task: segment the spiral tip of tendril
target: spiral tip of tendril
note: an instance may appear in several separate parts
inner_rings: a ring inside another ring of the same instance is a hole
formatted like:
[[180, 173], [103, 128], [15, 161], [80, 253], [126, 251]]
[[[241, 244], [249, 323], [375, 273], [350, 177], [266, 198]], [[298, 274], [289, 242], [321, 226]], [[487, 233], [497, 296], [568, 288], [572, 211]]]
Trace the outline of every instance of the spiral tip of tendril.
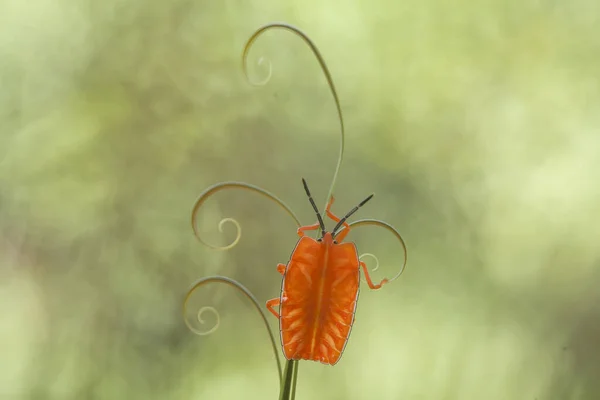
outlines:
[[[374, 260], [376, 264], [374, 268], [369, 270], [371, 271], [369, 272], [374, 272], [378, 270], [379, 266], [379, 261], [377, 257], [374, 254], [370, 253], [364, 253], [360, 255], [359, 260], [363, 261], [362, 260], [362, 258], [366, 257], [370, 257]], [[366, 283], [367, 282], [363, 277], [362, 281]], [[387, 281], [387, 279], [383, 279], [386, 281]]]
[[232, 223], [235, 225], [236, 229], [236, 237], [232, 243], [226, 246], [221, 248], [222, 250], [226, 250], [231, 248], [237, 245], [241, 238], [242, 233], [241, 232], [241, 226], [238, 221], [232, 218], [225, 218], [220, 221], [218, 226], [219, 232], [223, 233], [223, 225], [228, 222]]
[[194, 231], [196, 238], [202, 243], [211, 248], [215, 250], [222, 250], [220, 251], [228, 250], [236, 246], [239, 242], [241, 238], [242, 233], [241, 232], [241, 226], [238, 221], [233, 218], [224, 218], [219, 222], [218, 227], [219, 232], [222, 233], [224, 232], [223, 226], [227, 223], [231, 223], [235, 226], [236, 230], [236, 236], [232, 243], [228, 245], [224, 246], [218, 246], [208, 243], [201, 239], [196, 228]]
[[215, 332], [219, 328], [220, 324], [220, 316], [217, 310], [213, 307], [205, 306], [200, 308], [197, 314], [197, 321], [202, 325], [206, 324], [203, 318], [203, 314], [208, 311], [212, 313], [215, 317], [216, 321], [214, 325], [211, 329], [204, 331], [198, 329], [193, 326], [187, 318], [185, 318], [185, 322], [189, 329], [194, 333], [200, 336], [206, 336], [211, 334]]
[[228, 222], [232, 223], [235, 225], [237, 233], [236, 238], [233, 244], [232, 245], [236, 244], [239, 240], [241, 236], [241, 226], [237, 220], [233, 218], [225, 218], [220, 221], [218, 226], [219, 232], [223, 233], [223, 225]]
[[268, 73], [266, 77], [262, 80], [258, 81], [251, 78], [248, 72], [246, 61], [244, 64], [244, 71], [247, 79], [250, 84], [254, 86], [263, 86], [267, 84], [270, 80], [272, 76], [272, 64], [269, 60], [264, 57], [260, 57], [257, 62], [257, 66], [261, 66], [266, 63], [267, 63], [268, 69]]

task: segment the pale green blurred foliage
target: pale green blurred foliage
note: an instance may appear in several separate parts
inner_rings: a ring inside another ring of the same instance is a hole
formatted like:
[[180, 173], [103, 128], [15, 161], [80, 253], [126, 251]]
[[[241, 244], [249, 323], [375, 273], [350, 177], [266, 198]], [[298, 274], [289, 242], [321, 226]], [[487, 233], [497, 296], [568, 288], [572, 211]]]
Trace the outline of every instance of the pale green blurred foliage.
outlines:
[[[598, 236], [600, 151], [599, 3], [591, 0], [564, 2], [516, 1], [453, 1], [248, 3], [237, 1], [0, 1], [0, 10], [0, 393], [2, 399], [260, 399], [277, 397], [278, 381], [266, 334], [255, 311], [230, 288], [212, 284], [194, 302], [220, 308], [222, 325], [213, 336], [197, 337], [185, 328], [180, 310], [184, 293], [196, 278], [218, 273], [241, 280], [263, 301], [278, 295], [281, 279], [274, 266], [287, 260], [296, 240], [294, 222], [260, 196], [237, 191], [219, 193], [202, 211], [202, 231], [208, 241], [223, 244], [234, 237], [233, 227], [220, 235], [216, 228], [221, 217], [236, 217], [242, 224], [242, 242], [224, 254], [202, 247], [193, 237], [188, 217], [195, 198], [206, 186], [221, 180], [246, 180], [281, 195], [307, 224], [315, 219], [299, 182], [305, 176], [322, 207], [338, 152], [338, 124], [333, 103], [317, 64], [300, 40], [287, 32], [272, 32], [259, 39], [250, 58], [269, 57], [275, 75], [266, 87], [253, 88], [242, 79], [240, 54], [246, 38], [261, 24], [282, 19], [305, 30], [322, 50], [338, 88], [348, 127], [346, 155], [337, 187], [335, 208], [340, 214], [373, 190], [377, 196], [358, 214], [388, 221], [401, 231], [409, 247], [409, 266], [401, 279], [375, 293], [362, 288], [355, 325], [342, 360], [333, 368], [314, 363], [301, 363], [297, 399], [595, 399], [600, 389]], [[386, 231], [362, 227], [350, 236], [362, 252], [376, 253], [383, 264], [374, 279], [392, 275], [401, 261], [401, 251]]]

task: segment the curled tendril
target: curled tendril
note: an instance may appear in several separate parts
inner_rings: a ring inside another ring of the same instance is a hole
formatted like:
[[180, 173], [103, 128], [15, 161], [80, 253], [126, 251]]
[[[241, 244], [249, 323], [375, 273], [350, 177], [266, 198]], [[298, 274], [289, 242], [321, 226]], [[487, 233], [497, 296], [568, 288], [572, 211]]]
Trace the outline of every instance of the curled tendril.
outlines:
[[[386, 222], [374, 219], [364, 219], [356, 221], [349, 224], [350, 228], [354, 229], [360, 226], [373, 225], [381, 227], [392, 233], [399, 241], [402, 247], [404, 252], [404, 256], [403, 263], [400, 269], [396, 275], [389, 279], [388, 278], [388, 283], [392, 282], [398, 278], [404, 271], [407, 263], [407, 249], [404, 241], [402, 237], [398, 231], [392, 226]], [[376, 257], [368, 253], [361, 256], [369, 255], [374, 257], [377, 261]]]
[[[345, 131], [342, 111], [336, 89], [332, 78], [328, 68], [318, 48], [306, 34], [296, 27], [285, 23], [276, 22], [265, 25], [257, 30], [247, 41], [242, 54], [242, 67], [247, 80], [252, 84], [257, 84], [250, 79], [248, 72], [247, 63], [249, 50], [261, 34], [270, 29], [278, 28], [290, 31], [303, 39], [310, 48], [317, 59], [326, 79], [335, 103], [340, 123], [341, 132], [340, 141], [340, 150], [336, 167], [328, 195], [327, 196], [327, 202], [333, 193], [335, 185], [343, 158], [345, 139]], [[271, 65], [269, 62], [269, 77], [265, 80], [258, 84], [265, 84], [269, 79], [271, 75]]]
[[237, 220], [230, 218], [225, 218], [220, 221], [218, 227], [222, 233], [224, 224], [231, 223], [235, 225], [236, 229], [236, 237], [233, 242], [225, 246], [217, 246], [206, 242], [200, 237], [197, 226], [197, 215], [200, 208], [209, 197], [218, 192], [225, 189], [242, 189], [258, 193], [268, 198], [276, 203], [282, 208], [292, 217], [298, 226], [301, 226], [299, 219], [286, 203], [270, 192], [257, 186], [242, 182], [222, 182], [211, 186], [201, 193], [194, 205], [192, 211], [191, 221], [195, 236], [201, 243], [213, 249], [220, 250], [227, 250], [233, 248], [239, 241], [241, 237], [241, 227]]
[[260, 66], [266, 62], [268, 67], [268, 72], [267, 76], [263, 80], [257, 81], [252, 80], [247, 72], [247, 67], [245, 63], [244, 65], [244, 71], [247, 79], [250, 84], [254, 86], [263, 86], [267, 84], [270, 80], [272, 76], [272, 64], [269, 60], [264, 57], [260, 57], [257, 62], [257, 65]]
[[373, 269], [370, 270], [370, 272], [374, 272], [378, 270], [379, 266], [379, 261], [377, 257], [374, 254], [370, 253], [363, 253], [363, 254], [359, 256], [359, 260], [362, 260], [363, 257], [370, 257], [375, 261], [376, 265]]
[[199, 280], [190, 288], [185, 297], [183, 305], [183, 312], [184, 320], [189, 329], [193, 332], [200, 335], [208, 335], [216, 331], [219, 325], [220, 319], [218, 311], [212, 307], [205, 306], [200, 309], [197, 315], [200, 323], [205, 323], [200, 316], [206, 311], [212, 311], [216, 317], [217, 321], [214, 327], [207, 331], [200, 331], [192, 326], [187, 317], [188, 303], [192, 294], [202, 286], [209, 283], [223, 283], [233, 287], [243, 293], [249, 299], [260, 314], [266, 328], [269, 334], [271, 345], [275, 356], [280, 382], [282, 382], [282, 368], [280, 359], [278, 355], [276, 339], [268, 322], [267, 317], [256, 298], [247, 288], [237, 281], [223, 276], [211, 276]]
[[191, 325], [187, 319], [185, 320], [186, 324], [191, 331], [200, 336], [204, 336], [209, 335], [216, 331], [220, 324], [220, 317], [218, 311], [213, 307], [205, 306], [200, 308], [197, 314], [197, 319], [200, 324], [204, 326], [205, 322], [203, 318], [203, 314], [208, 311], [209, 311], [215, 316], [216, 320], [215, 324], [211, 329], [204, 331], [197, 329]]
[[[364, 253], [359, 256], [359, 260], [361, 260], [361, 262], [364, 257], [370, 257], [375, 261], [376, 265], [372, 270], [371, 268], [369, 272], [374, 272], [378, 270], [379, 266], [379, 261], [377, 257], [374, 254], [370, 253]], [[367, 283], [368, 282], [364, 279], [363, 278], [363, 282]]]

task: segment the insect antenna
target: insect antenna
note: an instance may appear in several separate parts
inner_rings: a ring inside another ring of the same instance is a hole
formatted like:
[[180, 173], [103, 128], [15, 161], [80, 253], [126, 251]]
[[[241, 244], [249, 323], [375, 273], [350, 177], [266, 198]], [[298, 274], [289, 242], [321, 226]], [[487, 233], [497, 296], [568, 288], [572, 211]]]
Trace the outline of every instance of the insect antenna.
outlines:
[[335, 238], [336, 232], [339, 228], [343, 226], [347, 219], [366, 203], [375, 195], [373, 194], [372, 194], [362, 201], [355, 207], [344, 216], [338, 223], [333, 230], [333, 234], [332, 234]]
[[304, 178], [302, 178], [303, 185], [310, 202], [313, 208], [316, 213], [317, 217], [322, 233], [325, 233], [325, 227], [324, 222], [316, 205], [312, 197], [307, 184]]

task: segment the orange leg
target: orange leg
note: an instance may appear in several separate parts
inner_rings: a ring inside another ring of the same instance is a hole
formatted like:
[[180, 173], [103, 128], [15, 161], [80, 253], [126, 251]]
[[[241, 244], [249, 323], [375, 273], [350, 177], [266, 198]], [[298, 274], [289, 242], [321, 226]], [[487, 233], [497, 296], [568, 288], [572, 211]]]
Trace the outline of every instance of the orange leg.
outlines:
[[336, 236], [335, 241], [338, 243], [342, 243], [342, 242], [348, 234], [350, 232], [350, 228], [347, 223], [344, 223], [345, 228], [338, 234]]
[[283, 264], [279, 263], [277, 266], [277, 271], [282, 275], [284, 275], [285, 274], [286, 266], [287, 265]]
[[278, 312], [274, 310], [274, 307], [276, 307], [280, 305], [280, 298], [275, 298], [270, 300], [269, 299], [266, 303], [266, 306], [269, 312], [270, 311], [278, 320], [280, 317], [280, 316]]
[[280, 318], [280, 314], [275, 310], [274, 311], [274, 307], [277, 307], [281, 305], [281, 303], [285, 303], [288, 299], [285, 295], [280, 299], [281, 298], [275, 298], [267, 301], [266, 304], [267, 309], [278, 319]]
[[[269, 311], [279, 319], [280, 318], [279, 313], [278, 313], [273, 309], [281, 304], [280, 298], [275, 298], [270, 300], [266, 301], [266, 306], [268, 310]], [[277, 266], [277, 270], [281, 275], [285, 275], [286, 266], [285, 264], [279, 263]]]
[[[330, 200], [327, 205], [325, 211], [327, 216], [331, 219], [337, 223], [339, 223], [341, 219], [334, 214], [330, 211], [331, 207], [335, 200], [333, 196], [331, 196]], [[346, 222], [345, 221], [343, 225], [344, 229], [341, 233], [336, 236], [336, 242], [341, 243], [345, 237], [346, 237], [350, 230], [350, 225]]]
[[380, 283], [375, 285], [372, 281], [368, 271], [368, 269], [365, 263], [361, 261], [360, 265], [363, 269], [365, 277], [365, 278], [370, 289], [380, 289], [384, 284], [388, 283], [388, 279], [383, 279]]
[[305, 226], [301, 226], [303, 227], [298, 228], [297, 232], [300, 237], [301, 237], [305, 236], [304, 232], [318, 229], [320, 227], [319, 223], [314, 223], [316, 224]]

